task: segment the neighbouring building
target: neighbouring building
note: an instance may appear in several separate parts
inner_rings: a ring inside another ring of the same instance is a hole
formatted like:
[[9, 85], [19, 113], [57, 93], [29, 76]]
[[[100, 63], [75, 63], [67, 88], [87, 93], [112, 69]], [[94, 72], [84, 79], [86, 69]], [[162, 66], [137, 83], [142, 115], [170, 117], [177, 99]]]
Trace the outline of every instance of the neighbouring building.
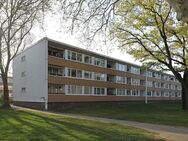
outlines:
[[61, 104], [70, 103], [98, 102], [135, 101], [144, 101], [147, 96], [148, 100], [181, 100], [181, 85], [175, 78], [173, 75], [158, 72], [154, 70], [143, 71], [140, 66], [120, 60], [99, 54], [83, 49], [46, 38], [44, 38], [39, 41], [16, 56], [13, 61], [13, 98], [14, 104], [22, 106], [44, 109], [50, 108], [53, 106], [61, 106]]

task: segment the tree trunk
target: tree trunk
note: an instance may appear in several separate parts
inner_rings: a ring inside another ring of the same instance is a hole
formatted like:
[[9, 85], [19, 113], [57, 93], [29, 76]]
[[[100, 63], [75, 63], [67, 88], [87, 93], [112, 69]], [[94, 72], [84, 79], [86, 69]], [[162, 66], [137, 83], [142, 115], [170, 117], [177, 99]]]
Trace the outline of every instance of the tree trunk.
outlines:
[[4, 102], [2, 107], [5, 108], [10, 108], [9, 94], [8, 84], [8, 80], [7, 76], [3, 76], [2, 78], [3, 82], [3, 88], [4, 92], [3, 90], [4, 96]]
[[184, 73], [183, 77], [182, 88], [182, 109], [188, 110], [188, 71], [187, 69]]

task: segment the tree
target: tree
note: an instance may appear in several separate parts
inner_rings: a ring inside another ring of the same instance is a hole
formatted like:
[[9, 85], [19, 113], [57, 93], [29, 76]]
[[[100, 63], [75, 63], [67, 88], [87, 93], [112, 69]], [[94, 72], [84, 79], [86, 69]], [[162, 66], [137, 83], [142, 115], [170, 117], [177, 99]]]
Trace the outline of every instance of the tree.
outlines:
[[86, 0], [67, 1], [65, 0], [63, 4], [64, 4], [65, 13], [69, 15], [72, 20], [72, 27], [79, 25], [76, 27], [82, 27], [81, 24], [86, 25], [91, 28], [91, 32], [87, 38], [92, 38], [100, 31], [105, 31], [110, 35], [111, 39], [115, 39], [119, 44], [120, 49], [123, 49], [134, 56], [137, 59], [147, 64], [154, 65], [163, 70], [170, 71], [173, 73], [182, 86], [182, 109], [188, 109], [188, 40], [188, 27], [185, 23], [177, 21], [175, 17], [175, 13], [166, 1], [160, 0], [100, 0], [96, 1]]
[[47, 0], [46, 1], [42, 0], [1, 0], [0, 3], [0, 65], [1, 75], [3, 83], [4, 97], [4, 102], [3, 107], [5, 108], [10, 108], [9, 99], [8, 78], [7, 80], [10, 64], [13, 59], [22, 48], [22, 45], [24, 40], [29, 33], [33, 26], [36, 21], [40, 19], [41, 14], [43, 14], [48, 8], [49, 10], [49, 1]]
[[188, 0], [167, 0], [170, 5], [174, 8], [177, 14], [177, 16], [176, 16], [178, 20], [181, 20], [187, 23], [188, 25]]

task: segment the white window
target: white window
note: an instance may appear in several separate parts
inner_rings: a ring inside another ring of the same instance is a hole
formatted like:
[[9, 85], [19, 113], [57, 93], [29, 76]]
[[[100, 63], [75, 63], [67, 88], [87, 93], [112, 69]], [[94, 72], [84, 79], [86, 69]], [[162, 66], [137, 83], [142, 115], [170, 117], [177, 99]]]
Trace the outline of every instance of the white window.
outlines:
[[152, 91], [147, 91], [147, 96], [152, 96]]
[[138, 74], [140, 74], [140, 68], [131, 66], [131, 73]]
[[96, 58], [95, 56], [94, 61], [94, 65], [102, 67], [105, 67], [105, 60], [100, 58]]
[[92, 64], [92, 57], [88, 55], [84, 55], [84, 63], [91, 64]]
[[48, 67], [48, 74], [51, 75], [63, 76], [64, 74], [64, 69], [59, 67], [51, 66], [53, 67]]
[[117, 89], [117, 95], [124, 96], [122, 95], [127, 95], [127, 90], [125, 89]]
[[131, 90], [127, 90], [127, 96], [131, 96], [132, 95], [132, 91]]
[[106, 76], [107, 75], [100, 73], [98, 73], [94, 72], [94, 79], [97, 80], [105, 81], [106, 79], [105, 75]]
[[164, 92], [164, 96], [167, 97], [169, 97], [169, 92]]
[[127, 81], [126, 77], [116, 76], [116, 82], [119, 83], [126, 83]]
[[26, 56], [22, 56], [21, 58], [21, 62], [24, 62], [26, 60]]
[[105, 88], [103, 88], [95, 87], [94, 90], [94, 94], [97, 95], [105, 95]]
[[147, 86], [149, 87], [153, 87], [153, 85], [152, 81], [147, 81]]
[[148, 77], [152, 77], [152, 72], [151, 71], [147, 71], [147, 75]]
[[140, 94], [140, 90], [132, 90], [132, 96], [139, 96]]
[[92, 72], [88, 71], [84, 71], [84, 78], [88, 79], [92, 79]]
[[127, 66], [123, 64], [117, 63], [117, 70], [123, 71], [127, 71]]
[[132, 85], [140, 85], [140, 79], [138, 79], [132, 78]]
[[73, 77], [82, 78], [82, 70], [72, 69], [73, 68], [68, 68], [68, 75], [69, 77]]
[[82, 86], [72, 85], [68, 85], [68, 93], [66, 94], [77, 95], [82, 95], [83, 93]]
[[68, 59], [70, 60], [79, 61], [77, 62], [82, 62], [82, 55], [83, 54], [72, 51], [68, 50], [67, 52], [68, 54]]
[[84, 86], [84, 94], [92, 94], [92, 87], [88, 86]]
[[63, 85], [49, 84], [48, 89], [48, 93], [53, 94], [64, 94], [65, 92], [65, 86]]

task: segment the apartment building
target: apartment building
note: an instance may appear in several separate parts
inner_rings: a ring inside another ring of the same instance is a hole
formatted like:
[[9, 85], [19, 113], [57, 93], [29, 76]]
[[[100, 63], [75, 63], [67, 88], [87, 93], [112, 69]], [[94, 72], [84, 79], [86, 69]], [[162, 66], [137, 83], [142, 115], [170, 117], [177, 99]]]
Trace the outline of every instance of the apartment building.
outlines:
[[147, 100], [177, 100], [181, 99], [181, 86], [174, 76], [152, 70], [145, 71], [141, 69], [141, 66], [99, 54], [83, 49], [46, 38], [44, 38], [39, 41], [16, 56], [13, 62], [13, 98], [14, 104], [36, 108], [47, 109], [56, 105], [61, 106], [61, 104], [70, 103], [98, 102], [135, 101], [144, 101], [147, 96]]

